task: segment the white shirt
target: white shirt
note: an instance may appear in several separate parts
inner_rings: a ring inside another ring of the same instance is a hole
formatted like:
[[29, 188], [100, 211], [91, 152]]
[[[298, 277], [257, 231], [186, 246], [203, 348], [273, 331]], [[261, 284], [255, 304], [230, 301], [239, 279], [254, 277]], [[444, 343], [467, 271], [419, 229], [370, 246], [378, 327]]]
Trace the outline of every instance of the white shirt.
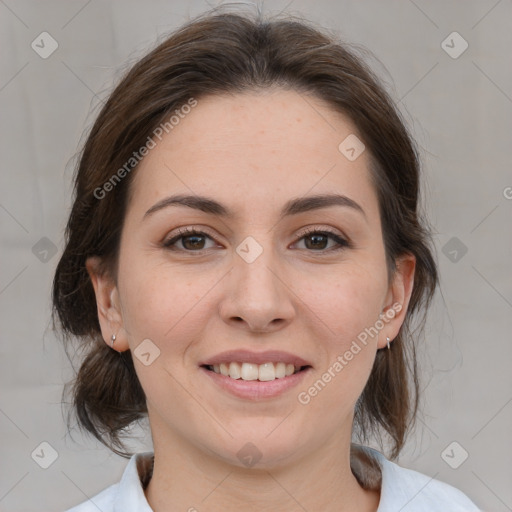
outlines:
[[[361, 447], [376, 459], [380, 467], [382, 480], [380, 501], [377, 512], [439, 512], [443, 511], [458, 512], [481, 512], [466, 495], [454, 487], [423, 474], [400, 466], [390, 461], [382, 454], [376, 450], [366, 447]], [[120, 512], [153, 512], [146, 499], [142, 483], [148, 477], [144, 474], [151, 466], [153, 452], [146, 452], [133, 455], [129, 461], [120, 481], [107, 488], [89, 500], [65, 512]]]

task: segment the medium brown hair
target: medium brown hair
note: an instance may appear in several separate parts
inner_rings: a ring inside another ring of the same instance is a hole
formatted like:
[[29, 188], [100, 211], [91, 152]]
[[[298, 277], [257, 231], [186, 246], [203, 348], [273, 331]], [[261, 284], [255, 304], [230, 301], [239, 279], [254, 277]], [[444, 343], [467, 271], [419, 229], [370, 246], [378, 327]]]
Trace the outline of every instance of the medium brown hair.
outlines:
[[[315, 96], [353, 121], [370, 155], [370, 173], [378, 198], [389, 277], [395, 270], [395, 261], [400, 255], [413, 254], [416, 258], [414, 285], [405, 320], [390, 349], [378, 350], [371, 374], [355, 409], [354, 433], [363, 442], [375, 437], [382, 446], [383, 433], [391, 440], [391, 459], [398, 455], [413, 424], [418, 408], [418, 381], [415, 342], [425, 323], [425, 313], [435, 291], [438, 278], [436, 264], [432, 255], [430, 234], [419, 207], [420, 166], [417, 149], [393, 101], [372, 71], [355, 50], [307, 22], [295, 18], [279, 19], [213, 10], [185, 24], [133, 66], [119, 83], [98, 115], [81, 152], [74, 183], [74, 201], [67, 225], [65, 249], [56, 269], [53, 285], [54, 320], [58, 319], [65, 338], [78, 337], [84, 357], [70, 392], [79, 424], [116, 453], [129, 458], [119, 435], [134, 422], [144, 418], [147, 412], [145, 395], [136, 375], [130, 350], [120, 353], [110, 349], [102, 339], [94, 291], [84, 263], [89, 256], [101, 256], [105, 270], [115, 275], [122, 226], [136, 165], [99, 200], [97, 193], [146, 141], [156, 128], [190, 99], [228, 93], [234, 94], [276, 86]], [[419, 318], [420, 322], [412, 329], [412, 321]]]

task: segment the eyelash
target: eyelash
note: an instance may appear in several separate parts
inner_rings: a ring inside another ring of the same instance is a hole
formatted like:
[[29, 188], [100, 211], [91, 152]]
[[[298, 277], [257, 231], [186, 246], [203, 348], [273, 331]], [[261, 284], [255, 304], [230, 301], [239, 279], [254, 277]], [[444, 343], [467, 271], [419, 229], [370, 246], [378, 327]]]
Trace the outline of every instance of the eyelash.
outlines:
[[[327, 249], [313, 250], [305, 249], [306, 251], [319, 254], [324, 253], [335, 252], [352, 247], [351, 243], [333, 231], [326, 229], [308, 228], [295, 239], [294, 244], [305, 238], [314, 234], [326, 235], [337, 243], [338, 247]], [[212, 236], [206, 232], [187, 227], [178, 230], [178, 233], [170, 239], [163, 242], [163, 247], [172, 251], [179, 251], [201, 255], [209, 251], [209, 249], [194, 250], [178, 249], [171, 247], [181, 239], [190, 236], [196, 235], [205, 236], [213, 240]]]

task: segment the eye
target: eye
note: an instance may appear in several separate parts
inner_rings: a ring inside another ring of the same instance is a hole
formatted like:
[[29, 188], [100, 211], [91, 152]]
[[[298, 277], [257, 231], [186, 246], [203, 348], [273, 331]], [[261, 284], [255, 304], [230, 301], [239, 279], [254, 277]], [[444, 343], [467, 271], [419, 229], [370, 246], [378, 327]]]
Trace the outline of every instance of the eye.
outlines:
[[[320, 230], [316, 228], [310, 228], [299, 235], [299, 237], [295, 243], [301, 242], [303, 239], [305, 244], [305, 248], [318, 252], [328, 252], [332, 250], [336, 251], [351, 247], [351, 244], [344, 238], [338, 234], [330, 230]], [[328, 243], [329, 239], [333, 240], [335, 243], [334, 247], [328, 247]]]
[[[315, 228], [309, 228], [302, 232], [296, 240], [296, 244], [304, 240], [306, 250], [311, 250], [314, 252], [326, 252], [335, 251], [351, 247], [351, 243], [334, 231]], [[179, 229], [177, 234], [169, 239], [163, 242], [163, 247], [173, 251], [179, 251], [201, 253], [216, 246], [215, 243], [209, 247], [205, 247], [206, 240], [214, 241], [212, 236], [205, 232], [194, 228], [187, 227]], [[334, 246], [329, 247], [329, 240], [334, 241]], [[180, 243], [181, 247], [176, 245]]]
[[[208, 249], [212, 247], [204, 247], [205, 241], [207, 239], [213, 240], [213, 238], [206, 233], [193, 228], [183, 228], [178, 230], [178, 234], [177, 234], [168, 240], [164, 241], [162, 245], [169, 250], [180, 250], [188, 252], [200, 252]], [[175, 247], [177, 242], [181, 242], [182, 247]]]

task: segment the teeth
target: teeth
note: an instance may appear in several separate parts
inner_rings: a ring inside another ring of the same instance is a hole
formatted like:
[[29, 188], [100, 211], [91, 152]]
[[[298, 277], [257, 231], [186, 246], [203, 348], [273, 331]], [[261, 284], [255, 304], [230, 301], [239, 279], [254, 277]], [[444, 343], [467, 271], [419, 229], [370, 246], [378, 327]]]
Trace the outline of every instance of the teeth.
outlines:
[[286, 364], [285, 375], [288, 376], [293, 374], [295, 370], [295, 368], [293, 364]]
[[259, 365], [258, 376], [259, 380], [262, 381], [270, 381], [275, 380], [276, 376], [276, 373], [275, 368], [273, 363], [264, 363], [266, 364]]
[[231, 362], [229, 366], [228, 375], [232, 378], [237, 379], [241, 378], [241, 368], [239, 364], [235, 362]]
[[275, 365], [275, 377], [277, 378], [281, 378], [285, 377], [286, 373], [286, 364], [281, 362], [280, 362]]
[[292, 375], [300, 370], [300, 366], [295, 367], [293, 364], [287, 364], [283, 362], [274, 363], [270, 362], [259, 365], [251, 363], [245, 363], [232, 362], [212, 365], [208, 367], [215, 372], [234, 379], [240, 379], [248, 381], [258, 380], [261, 381], [270, 381]]
[[259, 373], [258, 369], [258, 365], [254, 364], [247, 363], [243, 363], [241, 367], [241, 376], [242, 380], [257, 380], [258, 378]]

